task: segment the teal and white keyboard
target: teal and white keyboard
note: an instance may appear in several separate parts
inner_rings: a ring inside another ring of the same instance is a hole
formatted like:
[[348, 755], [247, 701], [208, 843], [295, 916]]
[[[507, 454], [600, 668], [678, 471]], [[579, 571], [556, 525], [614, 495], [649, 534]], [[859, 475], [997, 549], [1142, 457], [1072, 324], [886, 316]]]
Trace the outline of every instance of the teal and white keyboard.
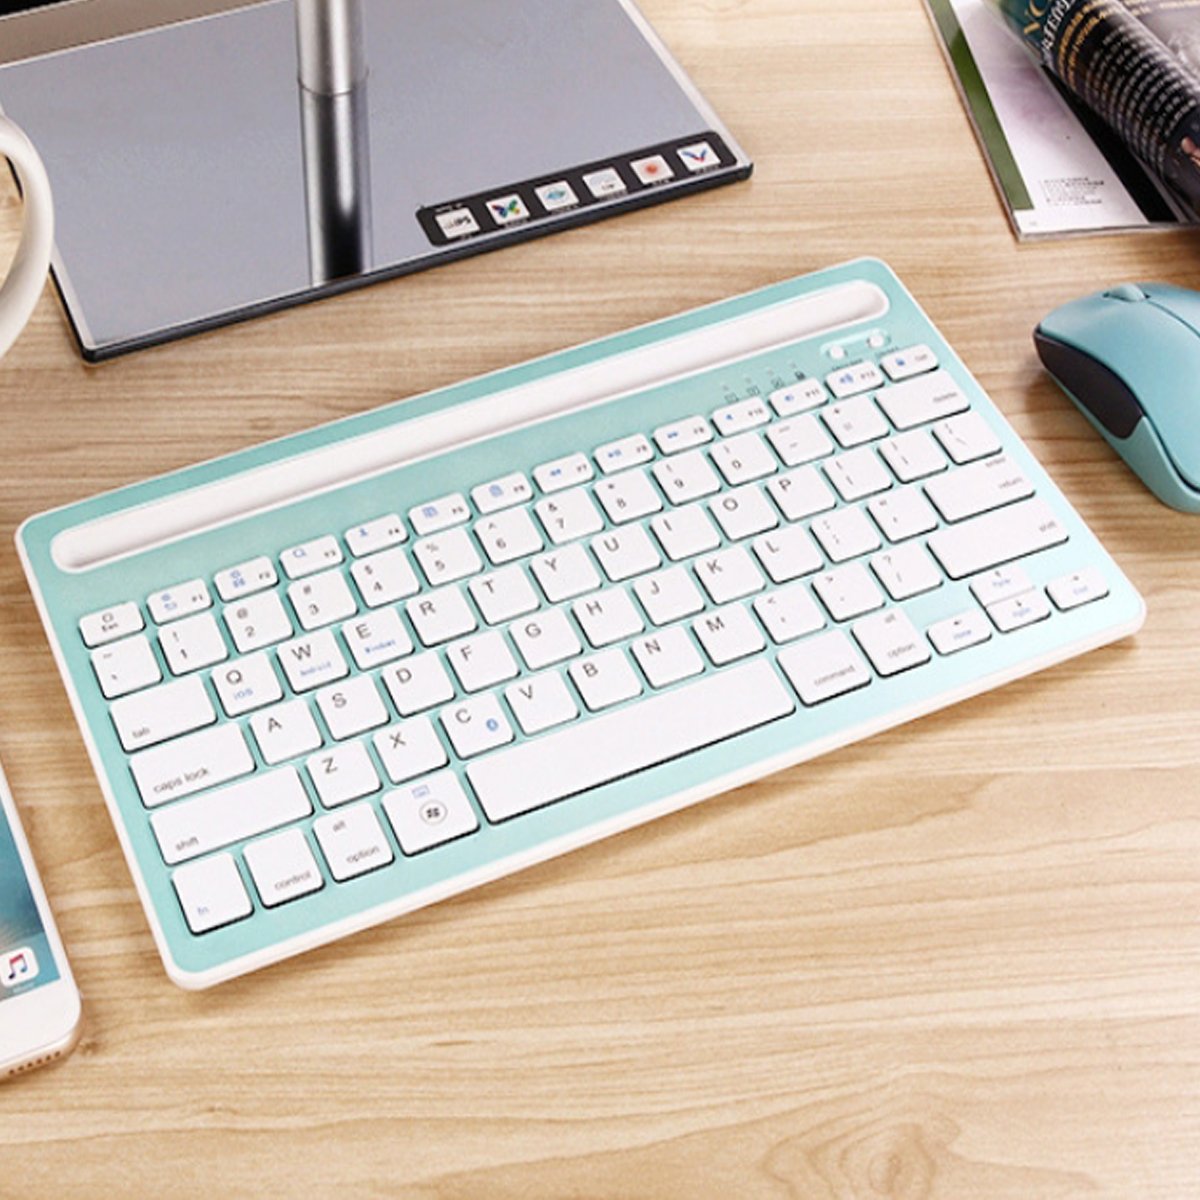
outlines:
[[478, 885], [1131, 634], [1145, 617], [1142, 600], [887, 267], [870, 259], [818, 273], [32, 518], [17, 535], [28, 577], [166, 968], [182, 986], [205, 987]]

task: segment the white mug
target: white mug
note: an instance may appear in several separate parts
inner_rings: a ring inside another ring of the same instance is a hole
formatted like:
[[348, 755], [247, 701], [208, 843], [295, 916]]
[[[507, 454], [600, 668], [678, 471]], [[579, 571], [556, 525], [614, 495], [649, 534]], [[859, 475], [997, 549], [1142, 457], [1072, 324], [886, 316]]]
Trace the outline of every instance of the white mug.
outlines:
[[49, 180], [41, 160], [29, 139], [20, 128], [7, 117], [0, 115], [0, 156], [6, 157], [12, 165], [19, 180], [24, 201], [24, 213], [22, 237], [8, 274], [0, 288], [0, 358], [6, 353], [26, 324], [41, 294], [51, 259], [53, 236], [53, 208]]

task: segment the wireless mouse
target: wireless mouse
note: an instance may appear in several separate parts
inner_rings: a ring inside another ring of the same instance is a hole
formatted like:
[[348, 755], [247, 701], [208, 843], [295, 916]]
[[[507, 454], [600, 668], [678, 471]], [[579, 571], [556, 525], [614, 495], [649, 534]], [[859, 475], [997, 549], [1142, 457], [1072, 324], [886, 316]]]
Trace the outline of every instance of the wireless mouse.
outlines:
[[1170, 507], [1187, 512], [1200, 513], [1200, 293], [1161, 283], [1125, 284], [1065, 304], [1048, 315], [1035, 330], [1034, 341], [1041, 360], [1055, 380], [1155, 496]]

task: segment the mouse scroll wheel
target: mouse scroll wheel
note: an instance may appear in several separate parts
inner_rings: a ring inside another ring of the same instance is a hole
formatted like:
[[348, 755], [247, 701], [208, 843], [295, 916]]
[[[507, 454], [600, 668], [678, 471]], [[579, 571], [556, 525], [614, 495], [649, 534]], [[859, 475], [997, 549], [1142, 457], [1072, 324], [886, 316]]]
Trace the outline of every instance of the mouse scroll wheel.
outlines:
[[1105, 297], [1128, 302], [1137, 302], [1149, 300], [1148, 295], [1135, 284], [1121, 284], [1105, 292]]

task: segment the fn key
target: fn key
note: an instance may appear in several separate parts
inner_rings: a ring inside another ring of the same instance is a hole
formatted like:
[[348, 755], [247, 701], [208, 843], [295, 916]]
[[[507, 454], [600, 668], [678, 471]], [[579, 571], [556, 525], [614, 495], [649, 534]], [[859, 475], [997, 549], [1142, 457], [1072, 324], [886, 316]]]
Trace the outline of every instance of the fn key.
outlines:
[[193, 934], [200, 934], [249, 916], [252, 911], [252, 905], [232, 856], [226, 852], [179, 868], [173, 875], [173, 883], [188, 926]]

